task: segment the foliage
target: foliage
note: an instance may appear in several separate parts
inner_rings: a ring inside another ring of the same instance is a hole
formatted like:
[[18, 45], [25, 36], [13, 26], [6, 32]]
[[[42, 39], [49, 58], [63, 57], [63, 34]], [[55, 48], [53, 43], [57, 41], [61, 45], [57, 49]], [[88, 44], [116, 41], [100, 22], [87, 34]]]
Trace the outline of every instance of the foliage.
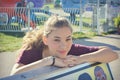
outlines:
[[114, 23], [114, 25], [118, 28], [120, 28], [120, 15], [119, 15], [113, 19]]

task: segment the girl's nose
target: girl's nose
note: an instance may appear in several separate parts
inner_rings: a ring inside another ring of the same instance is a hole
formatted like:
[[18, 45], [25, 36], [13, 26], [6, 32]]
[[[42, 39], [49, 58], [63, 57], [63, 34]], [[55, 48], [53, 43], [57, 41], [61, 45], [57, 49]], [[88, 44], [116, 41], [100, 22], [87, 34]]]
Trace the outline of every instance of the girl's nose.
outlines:
[[61, 42], [60, 47], [60, 48], [65, 49], [66, 47], [66, 43], [65, 42]]

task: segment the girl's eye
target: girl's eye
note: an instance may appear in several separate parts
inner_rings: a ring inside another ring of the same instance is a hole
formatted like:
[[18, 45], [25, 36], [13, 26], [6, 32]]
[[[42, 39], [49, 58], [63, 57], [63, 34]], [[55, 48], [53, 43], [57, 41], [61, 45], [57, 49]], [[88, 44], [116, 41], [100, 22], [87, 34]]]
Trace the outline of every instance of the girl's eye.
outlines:
[[72, 39], [70, 38], [68, 39], [66, 39], [66, 41], [70, 41]]
[[58, 39], [56, 39], [53, 41], [60, 42], [60, 40]]

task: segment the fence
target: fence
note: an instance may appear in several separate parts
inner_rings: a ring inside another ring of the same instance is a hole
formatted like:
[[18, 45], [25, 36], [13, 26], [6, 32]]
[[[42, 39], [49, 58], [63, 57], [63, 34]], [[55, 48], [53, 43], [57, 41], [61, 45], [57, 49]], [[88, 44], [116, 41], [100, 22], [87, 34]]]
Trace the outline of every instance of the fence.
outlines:
[[[28, 31], [33, 29], [40, 28], [40, 26], [43, 26], [44, 22], [53, 14], [55, 14], [66, 17], [67, 18], [68, 18], [73, 25], [74, 27], [73, 26], [74, 31], [82, 31], [80, 32], [85, 31], [92, 30], [97, 32], [100, 31], [97, 28], [98, 20], [97, 18], [99, 18], [99, 25], [100, 23], [99, 27], [100, 27], [99, 29], [102, 29], [104, 31], [109, 31], [107, 21], [106, 12], [107, 14], [106, 9], [106, 8], [107, 7], [103, 6], [99, 8], [99, 13], [100, 13], [99, 17], [97, 17], [97, 10], [96, 6], [85, 6], [82, 10], [81, 15], [80, 13], [80, 9], [76, 8], [78, 9], [61, 9], [63, 8], [57, 9], [49, 9], [49, 10], [37, 8], [26, 8], [22, 7], [18, 8], [10, 7], [0, 7], [0, 31], [4, 31], [4, 32], [8, 31], [17, 32]], [[76, 14], [71, 14], [74, 12]]]
[[0, 7], [0, 31], [12, 31], [17, 32], [26, 31], [31, 29], [35, 29], [36, 27], [36, 26], [40, 24], [48, 18], [49, 15], [50, 17], [50, 13], [44, 10], [43, 10], [36, 8], [31, 9], [27, 8], [21, 8], [23, 7], [18, 8], [8, 7]]

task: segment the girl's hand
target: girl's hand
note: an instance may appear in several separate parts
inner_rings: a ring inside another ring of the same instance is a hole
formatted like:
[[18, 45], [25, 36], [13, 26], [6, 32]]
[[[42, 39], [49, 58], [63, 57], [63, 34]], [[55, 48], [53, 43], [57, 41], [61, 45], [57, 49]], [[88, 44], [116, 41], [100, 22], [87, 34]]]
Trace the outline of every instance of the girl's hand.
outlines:
[[67, 56], [65, 57], [67, 58], [62, 59], [64, 58], [57, 58], [56, 56], [55, 61], [55, 66], [62, 67], [71, 67], [75, 66], [84, 62], [83, 58], [79, 56], [69, 55]]
[[68, 63], [63, 61], [65, 60], [62, 58], [55, 57], [55, 64], [54, 65], [58, 67], [68, 67]]
[[64, 62], [68, 64], [68, 68], [69, 67], [75, 66], [84, 62], [82, 58], [79, 57], [81, 56], [68, 55], [64, 60]]

